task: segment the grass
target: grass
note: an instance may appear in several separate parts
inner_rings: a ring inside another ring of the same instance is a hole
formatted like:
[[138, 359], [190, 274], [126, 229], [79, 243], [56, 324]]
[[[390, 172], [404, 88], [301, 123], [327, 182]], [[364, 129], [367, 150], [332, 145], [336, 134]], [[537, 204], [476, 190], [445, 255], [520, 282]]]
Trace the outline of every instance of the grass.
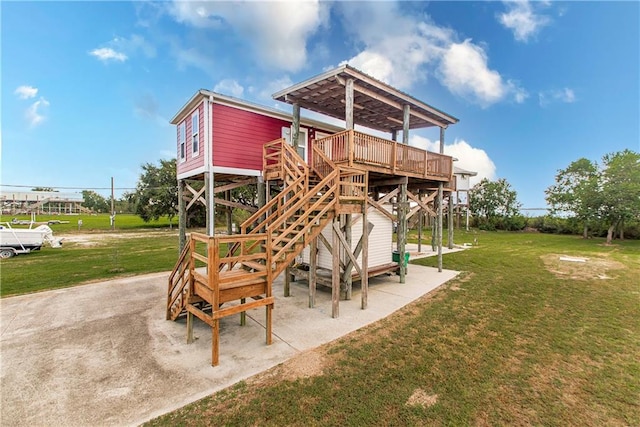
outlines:
[[[526, 425], [640, 425], [640, 241], [628, 241], [605, 247], [600, 239], [584, 240], [577, 237], [518, 233], [479, 233], [457, 235], [458, 242], [478, 240], [476, 248], [444, 256], [445, 267], [465, 272], [459, 278], [387, 318], [316, 350], [322, 354], [320, 375], [291, 379], [282, 373], [287, 364], [151, 421], [148, 425]], [[557, 262], [558, 254], [586, 257], [600, 262], [592, 271], [589, 263], [568, 267]], [[407, 404], [412, 396], [427, 396], [423, 404]], [[420, 260], [421, 264], [435, 266], [436, 258]]]
[[8, 259], [0, 260], [0, 296], [6, 296], [71, 286], [83, 283], [133, 275], [172, 270], [178, 256], [178, 244], [177, 229], [142, 233], [124, 233], [114, 234], [102, 233], [99, 240], [91, 242], [89, 246], [82, 242], [63, 242], [63, 248], [53, 249], [45, 246], [39, 251], [34, 251], [27, 255], [21, 255]]
[[[36, 222], [59, 221], [70, 221], [66, 224], [55, 224], [49, 225], [55, 233], [63, 233], [78, 232], [82, 233], [100, 231], [110, 231], [111, 227], [109, 214], [92, 214], [70, 215], [47, 215], [43, 214], [36, 217]], [[177, 228], [177, 217], [170, 222], [167, 217], [163, 217], [155, 221], [145, 222], [137, 215], [127, 214], [117, 214], [115, 221], [115, 230], [120, 231], [146, 229], [168, 228], [171, 226]], [[27, 221], [31, 219], [29, 215], [1, 215], [0, 222], [9, 222], [14, 218]], [[82, 222], [82, 226], [77, 225], [80, 219]], [[14, 228], [23, 226], [14, 225]]]

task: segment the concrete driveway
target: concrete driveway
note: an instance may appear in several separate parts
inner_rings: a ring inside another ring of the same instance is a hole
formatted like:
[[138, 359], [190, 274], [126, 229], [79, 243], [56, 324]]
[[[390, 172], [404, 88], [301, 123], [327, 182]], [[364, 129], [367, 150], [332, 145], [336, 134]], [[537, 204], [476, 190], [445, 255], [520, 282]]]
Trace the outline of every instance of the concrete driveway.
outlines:
[[165, 321], [166, 273], [146, 275], [15, 297], [0, 299], [0, 424], [4, 426], [33, 425], [95, 426], [100, 425], [136, 425], [217, 391], [283, 362], [298, 353], [321, 345], [386, 316], [456, 276], [454, 270], [438, 273], [435, 269], [411, 265], [405, 284], [399, 284], [397, 276], [384, 276], [370, 280], [369, 309], [361, 311], [359, 289], [354, 288], [353, 300], [340, 302], [340, 318], [331, 319], [330, 290], [318, 290], [316, 308], [308, 309], [308, 291], [304, 282], [293, 284], [291, 298], [282, 297], [282, 279], [273, 286], [276, 299], [273, 323], [273, 344], [267, 347], [264, 342], [264, 308], [248, 312], [246, 327], [239, 327], [239, 315], [221, 320], [220, 365], [211, 368], [211, 329], [200, 321], [195, 321], [196, 342], [187, 346], [185, 321]]

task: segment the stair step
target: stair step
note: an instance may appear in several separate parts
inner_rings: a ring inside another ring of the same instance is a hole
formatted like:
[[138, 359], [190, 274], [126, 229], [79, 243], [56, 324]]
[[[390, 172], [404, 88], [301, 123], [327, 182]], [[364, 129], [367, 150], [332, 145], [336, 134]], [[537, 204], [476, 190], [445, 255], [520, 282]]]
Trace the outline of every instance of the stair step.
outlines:
[[266, 270], [266, 265], [253, 261], [243, 261], [242, 264], [243, 266], [253, 270], [262, 271]]

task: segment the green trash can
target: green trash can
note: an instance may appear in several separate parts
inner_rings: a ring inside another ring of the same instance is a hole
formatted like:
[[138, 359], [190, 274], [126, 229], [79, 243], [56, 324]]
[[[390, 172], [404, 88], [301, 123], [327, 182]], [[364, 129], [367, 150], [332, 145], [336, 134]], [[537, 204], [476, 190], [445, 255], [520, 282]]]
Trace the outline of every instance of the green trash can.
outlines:
[[[392, 261], [398, 263], [400, 259], [400, 255], [399, 251], [395, 250], [392, 253]], [[410, 255], [408, 252], [405, 252], [405, 256], [404, 265], [406, 267], [408, 263]]]

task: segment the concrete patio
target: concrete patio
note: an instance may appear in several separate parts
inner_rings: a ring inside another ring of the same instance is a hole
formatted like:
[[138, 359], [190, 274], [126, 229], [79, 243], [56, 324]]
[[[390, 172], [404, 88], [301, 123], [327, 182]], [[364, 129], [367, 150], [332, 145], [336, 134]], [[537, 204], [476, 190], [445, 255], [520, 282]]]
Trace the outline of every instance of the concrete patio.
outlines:
[[359, 286], [354, 288], [352, 301], [340, 301], [340, 318], [331, 318], [330, 290], [318, 288], [316, 308], [308, 309], [308, 290], [305, 282], [293, 283], [291, 297], [283, 298], [281, 277], [273, 287], [276, 300], [273, 323], [273, 345], [266, 346], [264, 340], [264, 308], [248, 312], [246, 327], [239, 326], [239, 315], [221, 320], [220, 366], [211, 367], [211, 329], [200, 321], [195, 321], [196, 342], [187, 346], [185, 320], [165, 321], [166, 280], [169, 273], [152, 274], [9, 298], [0, 299], [0, 389], [1, 393], [0, 422], [3, 426], [26, 425], [136, 425], [217, 391], [283, 362], [297, 354], [333, 340], [387, 316], [456, 276], [457, 272], [410, 265], [405, 285], [400, 284], [396, 275], [370, 279], [369, 308], [361, 311]]

